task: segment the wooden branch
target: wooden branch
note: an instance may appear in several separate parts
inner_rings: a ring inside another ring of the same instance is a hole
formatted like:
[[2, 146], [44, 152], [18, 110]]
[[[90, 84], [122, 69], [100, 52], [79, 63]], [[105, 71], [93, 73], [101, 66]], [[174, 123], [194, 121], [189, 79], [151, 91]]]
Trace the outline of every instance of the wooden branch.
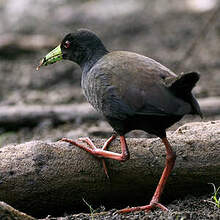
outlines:
[[[81, 104], [63, 105], [51, 106], [29, 105], [5, 106], [0, 106], [0, 126], [7, 130], [8, 129], [13, 129], [18, 128], [24, 126], [28, 126], [30, 127], [35, 126], [43, 120], [48, 119], [54, 124], [61, 124], [66, 122], [83, 121], [92, 120], [96, 120], [101, 119], [101, 115], [94, 111], [90, 104], [86, 103]], [[201, 106], [202, 111], [205, 116], [220, 115], [220, 97], [211, 97], [209, 98], [198, 99]]]
[[15, 209], [7, 204], [3, 202], [0, 202], [0, 219], [5, 220], [36, 220], [36, 219], [30, 216]]
[[[17, 145], [11, 145], [0, 148], [0, 200], [4, 201], [18, 209], [34, 216], [51, 214], [55, 214], [70, 210], [74, 213], [74, 207], [78, 212], [80, 207], [86, 207], [81, 198], [84, 198], [93, 205], [123, 203], [126, 205], [142, 200], [142, 203], [147, 202], [146, 198], [151, 198], [163, 169], [165, 158], [165, 149], [159, 138], [151, 139], [128, 139], [127, 141], [131, 155], [130, 160], [124, 163], [106, 159], [110, 177], [110, 182], [106, 177], [104, 173], [101, 161], [88, 154], [88, 153], [76, 147], [63, 142], [49, 143], [38, 141], [34, 141]], [[212, 182], [219, 185], [220, 179], [220, 121], [214, 121], [210, 122], [206, 122], [186, 124], [173, 133], [168, 133], [168, 139], [175, 150], [177, 154], [177, 161], [173, 172], [169, 179], [164, 195], [167, 198], [174, 199], [192, 192], [206, 192], [212, 189], [206, 184]], [[120, 144], [118, 138], [112, 144], [109, 150], [116, 152], [120, 152]], [[93, 142], [98, 146], [102, 146], [105, 140], [97, 139]]]
[[0, 36], [0, 50], [1, 52], [5, 52], [5, 50], [13, 48], [14, 52], [15, 50], [32, 51], [38, 51], [43, 48], [49, 48], [53, 47], [58, 43], [58, 39], [52, 36], [40, 35], [31, 35], [11, 34], [5, 34]]
[[0, 106], [0, 126], [4, 127], [4, 129], [11, 129], [18, 128], [23, 126], [27, 126], [32, 127], [46, 119], [50, 119], [53, 124], [59, 124], [67, 122], [74, 122], [75, 120], [79, 121], [92, 120], [97, 120], [101, 118], [99, 114], [92, 108], [90, 104], [86, 103], [82, 104], [65, 105], [51, 106], [29, 105], [5, 106]]
[[201, 107], [202, 113], [203, 111], [204, 116], [207, 116], [220, 115], [220, 97], [207, 97], [209, 98], [204, 98], [198, 99], [199, 103]]

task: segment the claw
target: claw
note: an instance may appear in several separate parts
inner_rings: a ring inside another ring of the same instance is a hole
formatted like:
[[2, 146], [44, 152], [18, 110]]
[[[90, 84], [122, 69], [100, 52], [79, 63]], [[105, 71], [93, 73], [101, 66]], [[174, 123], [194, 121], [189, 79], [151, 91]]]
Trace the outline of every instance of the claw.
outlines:
[[103, 158], [102, 160], [103, 168], [105, 173], [108, 180], [110, 180], [110, 178], [108, 174], [108, 171], [105, 160]]

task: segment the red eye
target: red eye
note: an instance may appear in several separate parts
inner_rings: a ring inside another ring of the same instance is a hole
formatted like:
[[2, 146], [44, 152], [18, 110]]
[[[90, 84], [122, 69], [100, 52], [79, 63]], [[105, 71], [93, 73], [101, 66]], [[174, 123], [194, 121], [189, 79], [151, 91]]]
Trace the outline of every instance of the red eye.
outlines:
[[70, 47], [70, 41], [65, 41], [63, 45], [66, 49]]

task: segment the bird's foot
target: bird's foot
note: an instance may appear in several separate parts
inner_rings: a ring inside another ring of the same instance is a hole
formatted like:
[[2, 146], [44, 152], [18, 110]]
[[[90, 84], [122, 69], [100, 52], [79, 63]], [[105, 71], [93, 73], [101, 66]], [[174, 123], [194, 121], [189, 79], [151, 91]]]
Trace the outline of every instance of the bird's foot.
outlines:
[[[77, 139], [88, 144], [88, 147], [89, 145], [92, 149], [96, 149], [96, 147], [89, 137], [84, 137]], [[110, 179], [109, 174], [108, 176], [108, 171], [105, 160], [103, 159], [101, 159], [102, 161], [104, 171], [108, 179]], [[106, 142], [102, 148], [102, 150], [106, 150], [107, 147], [109, 143], [106, 144]]]
[[[108, 146], [111, 142], [111, 141], [115, 139], [116, 137], [117, 136], [113, 135], [106, 141], [104, 145], [101, 149], [96, 147], [92, 141], [88, 137], [80, 138], [78, 140], [86, 143], [89, 146], [86, 146], [82, 145], [75, 141], [71, 139], [63, 138], [62, 137], [61, 141], [67, 142], [80, 148], [88, 152], [94, 156], [100, 158], [104, 157], [105, 158], [112, 158], [109, 156], [115, 156], [116, 154], [112, 152], [106, 151], [106, 150]], [[102, 160], [104, 171], [108, 179], [109, 179], [109, 177], [107, 167], [104, 159], [102, 159]]]
[[141, 206], [129, 208], [125, 208], [118, 211], [118, 213], [126, 213], [138, 211], [145, 211], [147, 212], [157, 207], [160, 208], [164, 211], [168, 211], [168, 209], [166, 207], [161, 204], [157, 202], [151, 202], [150, 204], [145, 206]]
[[88, 144], [89, 147], [91, 147], [91, 149], [96, 149], [96, 147], [89, 137], [81, 137], [83, 138], [78, 138], [78, 140]]
[[100, 149], [95, 146], [91, 140], [87, 137], [83, 138], [80, 138], [77, 140], [87, 143], [88, 146], [81, 145], [81, 144], [71, 139], [65, 138], [63, 138], [59, 141], [62, 141], [67, 142], [80, 148], [94, 155], [95, 156], [99, 157], [100, 156], [96, 155], [96, 152], [100, 150]]

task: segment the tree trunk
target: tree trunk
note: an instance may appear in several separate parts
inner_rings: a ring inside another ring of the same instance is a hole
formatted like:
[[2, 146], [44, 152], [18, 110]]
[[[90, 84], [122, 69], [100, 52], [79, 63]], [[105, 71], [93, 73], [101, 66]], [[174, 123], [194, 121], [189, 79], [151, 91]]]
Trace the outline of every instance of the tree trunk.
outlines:
[[[116, 206], [118, 202], [120, 207], [130, 205], [135, 205], [136, 201], [141, 201], [141, 205], [147, 204], [153, 194], [163, 169], [165, 160], [165, 148], [159, 138], [145, 139], [132, 139], [127, 140], [131, 156], [130, 160], [123, 163], [111, 160], [106, 160], [109, 172], [110, 180], [106, 178], [101, 161], [88, 154], [88, 153], [76, 147], [63, 142], [49, 143], [41, 141], [34, 141], [17, 145], [11, 145], [0, 148], [0, 200], [4, 201], [18, 209], [34, 216], [50, 214], [54, 215], [69, 210], [73, 212], [80, 208], [87, 208], [81, 199], [83, 198], [92, 205], [98, 205], [102, 204], [108, 207]], [[206, 184], [212, 182], [219, 187], [220, 181], [220, 121], [214, 121], [210, 122], [192, 123], [183, 126], [173, 133], [168, 133], [168, 138], [177, 155], [176, 163], [172, 174], [168, 180], [163, 198], [168, 201], [193, 192], [205, 192], [213, 190]], [[120, 152], [120, 144], [118, 139], [111, 144], [110, 150], [116, 152]], [[97, 139], [93, 142], [98, 146], [102, 146], [105, 140]]]
[[[101, 118], [101, 115], [95, 111], [89, 103], [80, 103], [82, 104], [62, 105], [48, 106], [42, 105], [44, 106], [38, 105], [28, 105], [6, 106], [0, 106], [0, 126], [4, 128], [9, 130], [18, 128], [24, 126], [31, 127], [35, 126], [44, 120], [49, 120], [56, 125], [68, 122], [80, 121], [97, 120]], [[198, 100], [200, 104], [203, 115], [206, 116], [220, 115], [220, 97], [211, 97], [209, 98], [204, 98]]]
[[21, 212], [15, 209], [7, 204], [3, 202], [0, 202], [0, 219], [3, 220], [36, 220], [36, 219]]

